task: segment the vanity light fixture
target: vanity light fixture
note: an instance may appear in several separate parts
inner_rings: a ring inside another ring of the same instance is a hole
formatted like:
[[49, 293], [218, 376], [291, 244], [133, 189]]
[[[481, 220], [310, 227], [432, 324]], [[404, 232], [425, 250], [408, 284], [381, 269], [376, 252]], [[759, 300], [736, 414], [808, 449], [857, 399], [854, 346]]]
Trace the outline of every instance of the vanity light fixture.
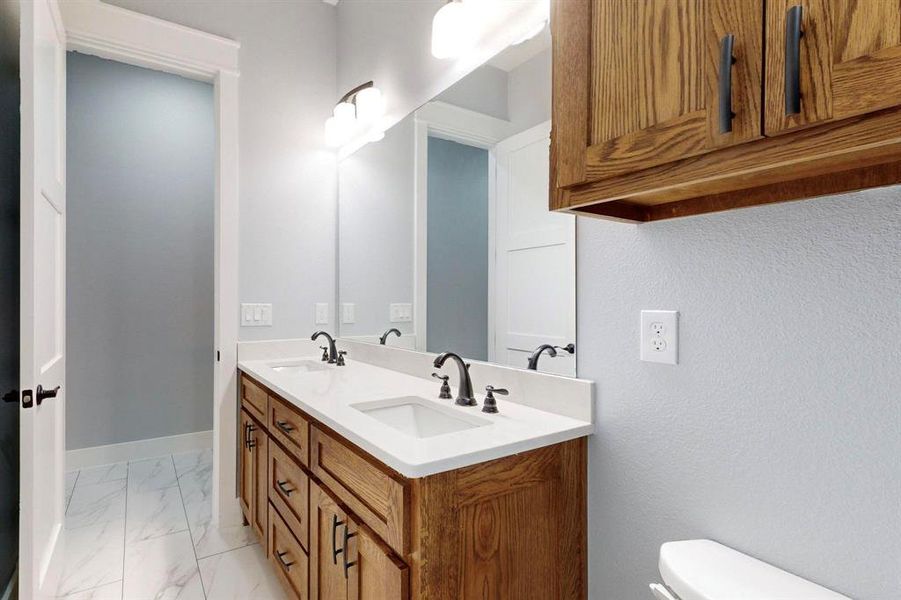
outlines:
[[517, 45], [539, 34], [546, 26], [549, 20], [549, 0], [449, 0], [433, 17], [431, 50], [434, 57], [440, 59], [450, 59], [463, 57], [487, 38], [497, 38], [503, 36], [506, 45]]
[[325, 131], [326, 143], [333, 147], [339, 147], [359, 139], [367, 141], [378, 141], [384, 137], [381, 121], [384, 111], [384, 100], [381, 92], [374, 84], [372, 80], [352, 89], [343, 96], [336, 105], [332, 116], [325, 122]]

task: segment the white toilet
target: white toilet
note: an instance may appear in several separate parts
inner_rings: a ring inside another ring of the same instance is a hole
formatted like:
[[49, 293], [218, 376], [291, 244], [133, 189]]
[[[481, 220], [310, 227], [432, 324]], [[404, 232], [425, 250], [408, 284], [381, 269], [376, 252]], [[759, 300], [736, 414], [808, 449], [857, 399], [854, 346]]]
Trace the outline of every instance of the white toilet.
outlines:
[[846, 596], [842, 595], [710, 540], [689, 540], [665, 543], [661, 546], [659, 564], [663, 584], [650, 584], [651, 590], [657, 600], [851, 600]]

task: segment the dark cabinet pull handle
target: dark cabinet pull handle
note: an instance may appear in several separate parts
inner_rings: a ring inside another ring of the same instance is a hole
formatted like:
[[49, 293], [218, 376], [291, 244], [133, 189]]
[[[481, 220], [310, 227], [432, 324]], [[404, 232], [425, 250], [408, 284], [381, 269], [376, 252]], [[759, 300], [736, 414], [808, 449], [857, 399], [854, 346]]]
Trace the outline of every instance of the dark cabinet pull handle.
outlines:
[[719, 133], [728, 133], [732, 131], [732, 122], [735, 115], [732, 109], [732, 68], [736, 61], [733, 53], [734, 41], [734, 34], [728, 34], [722, 38], [720, 51], [719, 94]]
[[245, 446], [249, 449], [253, 449], [256, 445], [256, 441], [251, 438], [251, 433], [256, 430], [256, 426], [251, 423], [245, 425], [246, 428], [245, 433]]
[[348, 562], [348, 542], [351, 537], [354, 537], [358, 534], [349, 532], [347, 524], [344, 525], [343, 547], [342, 551], [343, 557], [343, 566], [345, 579], [347, 580], [349, 568], [356, 565], [358, 561]]
[[790, 8], [786, 13], [785, 32], [785, 69], [784, 78], [785, 112], [787, 116], [801, 113], [800, 64], [800, 39], [803, 35], [802, 26], [803, 7], [798, 5]]
[[337, 558], [338, 554], [342, 553], [344, 549], [338, 549], [337, 544], [336, 533], [339, 526], [344, 524], [344, 522], [338, 519], [337, 515], [333, 515], [332, 524], [332, 544], [333, 560], [333, 564], [337, 565]]
[[45, 389], [39, 384], [36, 389], [35, 400], [38, 406], [40, 406], [43, 400], [49, 399], [56, 398], [60, 390], [60, 386], [56, 386], [55, 388], [49, 390]]
[[280, 430], [286, 434], [289, 434], [296, 430], [286, 421], [276, 421], [276, 425]]
[[291, 566], [296, 563], [292, 562], [286, 562], [283, 557], [289, 554], [287, 551], [283, 552], [276, 551], [276, 555], [278, 559], [285, 571], [289, 571]]
[[286, 480], [284, 481], [277, 481], [276, 483], [283, 494], [287, 497], [297, 489], [293, 488], [287, 488], [288, 481]]

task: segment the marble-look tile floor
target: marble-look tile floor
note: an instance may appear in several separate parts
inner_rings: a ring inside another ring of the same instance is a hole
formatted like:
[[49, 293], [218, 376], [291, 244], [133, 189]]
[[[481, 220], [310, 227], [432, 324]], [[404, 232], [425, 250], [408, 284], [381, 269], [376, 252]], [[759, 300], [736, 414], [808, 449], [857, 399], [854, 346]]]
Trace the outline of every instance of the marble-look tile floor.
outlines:
[[66, 473], [66, 563], [57, 594], [58, 598], [69, 600], [223, 600], [283, 600], [285, 596], [251, 528], [241, 526], [221, 528], [211, 524], [212, 451], [207, 450], [131, 462], [94, 467]]

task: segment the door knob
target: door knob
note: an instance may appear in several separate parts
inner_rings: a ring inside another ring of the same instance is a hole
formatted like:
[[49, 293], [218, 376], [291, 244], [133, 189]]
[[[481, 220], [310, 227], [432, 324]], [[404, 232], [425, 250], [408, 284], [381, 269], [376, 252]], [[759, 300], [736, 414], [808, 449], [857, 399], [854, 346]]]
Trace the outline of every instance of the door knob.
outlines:
[[45, 389], [39, 384], [36, 389], [36, 403], [40, 406], [43, 400], [55, 398], [57, 396], [61, 386], [57, 386], [52, 389]]

